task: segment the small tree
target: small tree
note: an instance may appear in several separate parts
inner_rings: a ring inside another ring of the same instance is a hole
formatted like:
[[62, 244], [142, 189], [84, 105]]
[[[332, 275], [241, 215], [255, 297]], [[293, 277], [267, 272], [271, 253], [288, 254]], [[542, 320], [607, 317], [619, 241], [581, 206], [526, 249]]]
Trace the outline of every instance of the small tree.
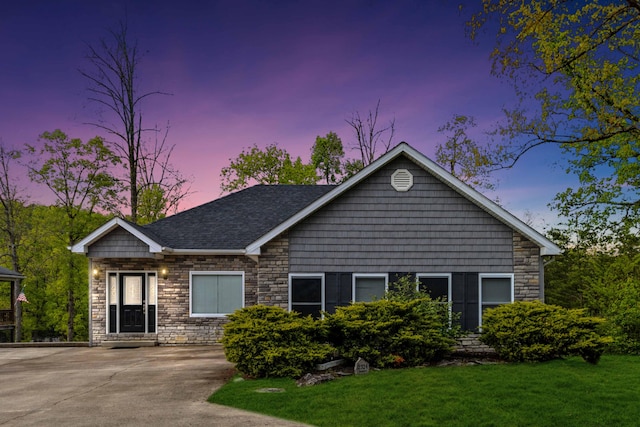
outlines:
[[[119, 187], [116, 179], [110, 174], [110, 170], [120, 162], [117, 158], [98, 136], [85, 143], [79, 139], [71, 139], [59, 129], [52, 132], [44, 132], [41, 136], [42, 148], [27, 145], [27, 151], [31, 156], [29, 163], [29, 175], [32, 181], [47, 186], [55, 196], [57, 205], [65, 211], [66, 223], [60, 225], [65, 245], [71, 246], [78, 242], [94, 224], [91, 223], [92, 215], [97, 208], [106, 211], [114, 211], [118, 204]], [[86, 261], [80, 262], [76, 254], [66, 251], [67, 261], [64, 271], [66, 275], [68, 319], [67, 341], [72, 341], [74, 336], [74, 323], [76, 298], [75, 294], [76, 288], [82, 286], [82, 277], [87, 274], [84, 268]]]
[[311, 161], [314, 166], [319, 172], [327, 184], [333, 184], [337, 183], [342, 172], [342, 160], [344, 156], [344, 151], [342, 142], [336, 133], [330, 132], [324, 137], [317, 136], [316, 140], [312, 149]]

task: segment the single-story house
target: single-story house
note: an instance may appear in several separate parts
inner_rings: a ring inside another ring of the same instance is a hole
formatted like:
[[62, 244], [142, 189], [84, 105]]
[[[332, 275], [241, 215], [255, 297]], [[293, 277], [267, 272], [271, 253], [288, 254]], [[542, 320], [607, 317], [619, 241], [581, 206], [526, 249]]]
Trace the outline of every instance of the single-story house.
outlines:
[[90, 338], [92, 345], [125, 340], [145, 340], [167, 345], [217, 343], [228, 313], [245, 306], [265, 304], [314, 315], [354, 301], [367, 301], [380, 296], [397, 277], [410, 274], [435, 297], [444, 296], [453, 302], [453, 310], [460, 312], [463, 327], [474, 332], [482, 322], [482, 309], [517, 300], [543, 299], [543, 257], [560, 254], [559, 247], [492, 201], [460, 181], [406, 143], [401, 143], [340, 186], [258, 185], [228, 195], [211, 202], [141, 227], [121, 219], [113, 219], [70, 248], [90, 258]]

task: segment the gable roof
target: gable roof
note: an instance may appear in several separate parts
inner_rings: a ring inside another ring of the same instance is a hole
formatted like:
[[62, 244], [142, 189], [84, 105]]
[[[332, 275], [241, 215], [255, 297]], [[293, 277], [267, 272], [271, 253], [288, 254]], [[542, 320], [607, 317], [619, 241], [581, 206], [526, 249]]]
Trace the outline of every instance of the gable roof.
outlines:
[[558, 255], [562, 253], [561, 248], [528, 225], [480, 193], [458, 179], [434, 162], [406, 143], [402, 142], [344, 183], [318, 199], [249, 245], [246, 251], [247, 255], [259, 255], [261, 246], [315, 212], [342, 194], [348, 191], [393, 160], [404, 155], [458, 193], [503, 223], [524, 236], [540, 247], [541, 255]]
[[88, 247], [120, 226], [149, 246], [151, 253], [234, 253], [243, 254], [247, 246], [335, 187], [328, 185], [256, 185], [215, 200], [146, 225], [140, 226], [119, 218], [113, 219], [83, 239], [70, 249], [77, 253], [88, 253]]
[[309, 216], [366, 179], [387, 164], [400, 156], [405, 156], [458, 193], [503, 223], [539, 246], [541, 255], [559, 255], [562, 251], [557, 245], [486, 197], [450, 174], [434, 162], [407, 144], [403, 142], [339, 186], [317, 185], [257, 185], [144, 226], [139, 226], [122, 219], [113, 219], [70, 248], [73, 252], [88, 253], [88, 247], [118, 227], [122, 227], [148, 245], [151, 253], [194, 253], [259, 255], [262, 246]]

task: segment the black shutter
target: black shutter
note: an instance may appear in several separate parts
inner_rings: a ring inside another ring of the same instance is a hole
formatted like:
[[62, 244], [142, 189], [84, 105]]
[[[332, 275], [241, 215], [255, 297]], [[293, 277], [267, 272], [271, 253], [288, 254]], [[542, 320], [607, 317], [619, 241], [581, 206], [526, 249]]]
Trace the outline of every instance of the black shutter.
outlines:
[[460, 321], [463, 330], [476, 331], [479, 325], [479, 301], [478, 278], [478, 273], [453, 273], [452, 278], [452, 297], [453, 305], [452, 310], [456, 313], [461, 313]]
[[353, 299], [352, 294], [352, 273], [325, 273], [325, 311], [331, 314], [334, 313], [337, 306], [344, 306], [350, 304]]
[[466, 273], [465, 282], [465, 305], [466, 323], [463, 327], [467, 330], [476, 331], [479, 326], [479, 298], [478, 273]]

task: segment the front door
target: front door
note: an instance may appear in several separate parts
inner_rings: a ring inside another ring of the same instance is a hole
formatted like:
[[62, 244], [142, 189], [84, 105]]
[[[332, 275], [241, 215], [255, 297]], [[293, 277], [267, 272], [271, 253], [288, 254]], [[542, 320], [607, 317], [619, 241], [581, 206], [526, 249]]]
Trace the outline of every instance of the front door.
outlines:
[[120, 332], [145, 332], [145, 275], [142, 273], [125, 273], [120, 276]]

